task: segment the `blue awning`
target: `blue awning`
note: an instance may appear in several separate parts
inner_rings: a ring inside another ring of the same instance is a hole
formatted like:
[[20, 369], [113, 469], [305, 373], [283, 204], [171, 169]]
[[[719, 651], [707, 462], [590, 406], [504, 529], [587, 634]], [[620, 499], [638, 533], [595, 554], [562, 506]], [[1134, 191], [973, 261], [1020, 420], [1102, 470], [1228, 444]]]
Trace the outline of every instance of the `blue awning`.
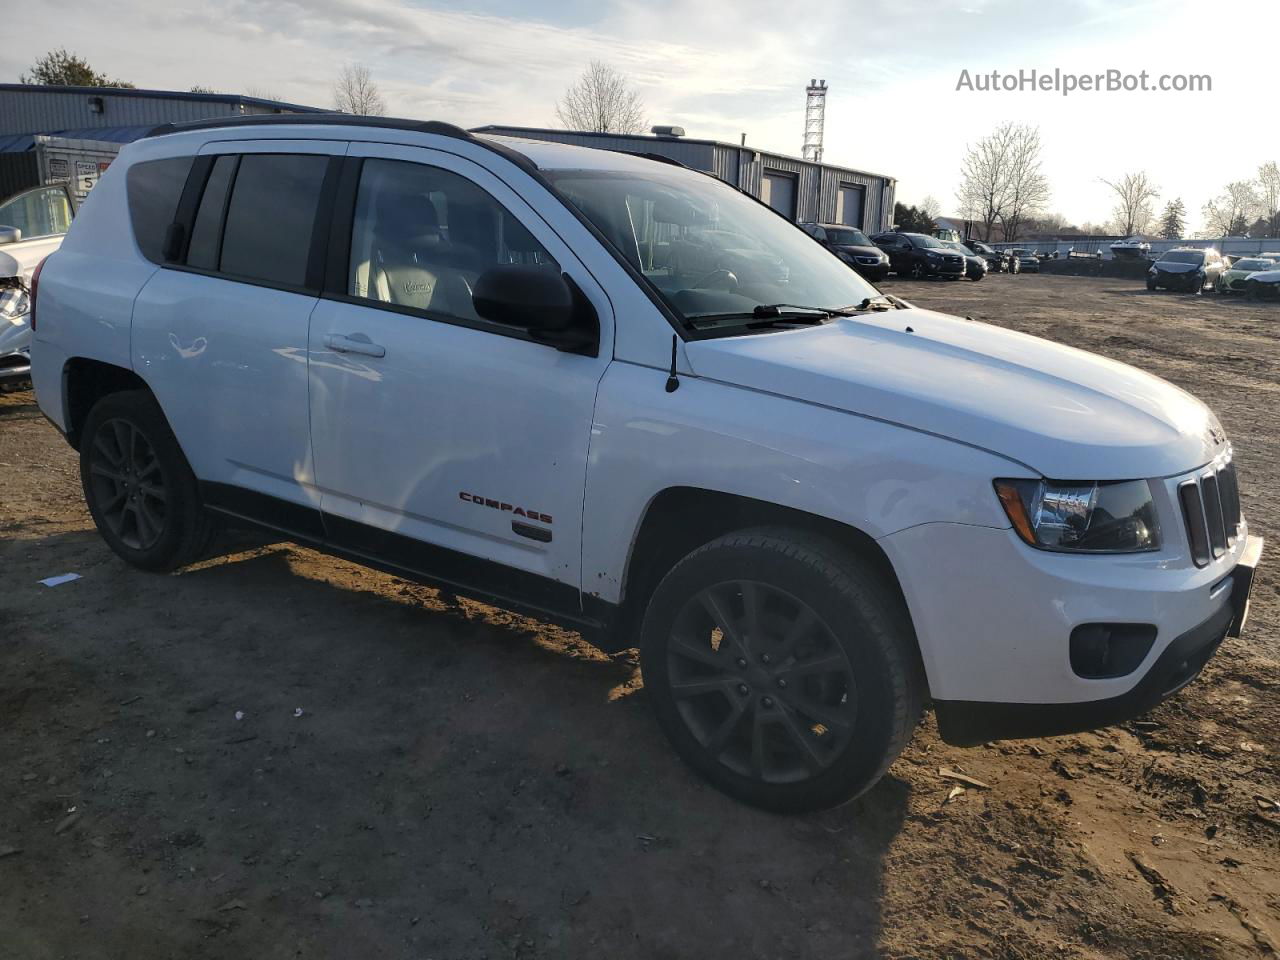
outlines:
[[[141, 138], [154, 128], [154, 124], [143, 125], [85, 128], [51, 131], [43, 135], [72, 139], [79, 139], [122, 144], [129, 143]], [[33, 149], [35, 135], [29, 133], [0, 136], [0, 153], [15, 152], [23, 152]]]

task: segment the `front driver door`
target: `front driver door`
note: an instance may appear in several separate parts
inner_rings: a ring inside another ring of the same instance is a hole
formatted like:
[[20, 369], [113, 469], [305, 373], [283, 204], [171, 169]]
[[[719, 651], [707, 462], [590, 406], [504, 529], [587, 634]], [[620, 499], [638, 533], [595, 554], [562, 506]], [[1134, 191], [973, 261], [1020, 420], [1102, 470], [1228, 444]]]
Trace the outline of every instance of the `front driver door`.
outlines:
[[[337, 208], [327, 290], [311, 317], [309, 344], [311, 426], [316, 474], [326, 528], [333, 541], [349, 550], [532, 607], [554, 611], [579, 606], [581, 521], [587, 458], [596, 390], [612, 352], [612, 318], [607, 297], [553, 230], [501, 180], [473, 162], [445, 152], [390, 145], [352, 144]], [[471, 302], [471, 289], [480, 273], [509, 263], [544, 264], [569, 276], [596, 308], [602, 328], [598, 356], [575, 355], [533, 341], [524, 332], [480, 319]]]

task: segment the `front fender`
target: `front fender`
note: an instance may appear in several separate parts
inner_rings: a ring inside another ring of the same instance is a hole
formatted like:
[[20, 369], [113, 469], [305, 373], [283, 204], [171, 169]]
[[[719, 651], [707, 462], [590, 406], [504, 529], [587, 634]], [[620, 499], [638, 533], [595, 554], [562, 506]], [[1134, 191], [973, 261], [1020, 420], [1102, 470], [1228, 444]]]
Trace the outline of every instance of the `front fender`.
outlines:
[[627, 561], [649, 504], [666, 488], [690, 487], [754, 499], [831, 519], [877, 539], [922, 523], [950, 522], [998, 528], [1009, 526], [990, 484], [995, 477], [1026, 475], [1026, 468], [982, 450], [906, 428], [799, 401], [684, 375], [676, 392], [665, 392], [666, 371], [616, 361], [608, 368], [599, 388], [588, 461], [583, 523], [583, 588], [605, 601], [620, 601]]

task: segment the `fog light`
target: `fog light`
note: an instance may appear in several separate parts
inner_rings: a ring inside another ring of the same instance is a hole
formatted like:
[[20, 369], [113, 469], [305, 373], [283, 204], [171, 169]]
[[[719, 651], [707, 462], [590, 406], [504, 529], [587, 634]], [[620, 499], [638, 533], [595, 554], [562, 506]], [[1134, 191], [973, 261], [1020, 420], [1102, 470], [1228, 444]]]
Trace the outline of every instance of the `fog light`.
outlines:
[[1115, 678], [1130, 674], [1144, 661], [1152, 646], [1157, 634], [1157, 627], [1149, 624], [1096, 624], [1079, 625], [1070, 634], [1070, 661], [1073, 671], [1082, 678], [1093, 679]]

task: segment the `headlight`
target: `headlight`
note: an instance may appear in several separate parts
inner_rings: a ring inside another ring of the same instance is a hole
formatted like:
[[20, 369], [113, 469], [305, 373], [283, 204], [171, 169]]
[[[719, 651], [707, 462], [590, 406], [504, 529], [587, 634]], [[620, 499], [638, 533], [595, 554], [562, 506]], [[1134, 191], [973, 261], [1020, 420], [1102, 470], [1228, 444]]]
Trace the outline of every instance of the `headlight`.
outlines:
[[1148, 271], [1149, 275], [1154, 275], [1158, 272], [1156, 267], [1154, 265]]
[[14, 287], [0, 289], [0, 317], [7, 319], [16, 319], [26, 316], [30, 311], [30, 299], [26, 290]]
[[996, 492], [1012, 525], [1022, 539], [1032, 546], [1048, 550], [1111, 553], [1141, 552], [1158, 549], [1160, 543], [1159, 528], [1149, 485], [1146, 480], [1106, 482], [1001, 479], [994, 482]]
[[940, 253], [935, 251], [927, 251], [927, 257], [933, 259], [939, 259], [944, 255]]

